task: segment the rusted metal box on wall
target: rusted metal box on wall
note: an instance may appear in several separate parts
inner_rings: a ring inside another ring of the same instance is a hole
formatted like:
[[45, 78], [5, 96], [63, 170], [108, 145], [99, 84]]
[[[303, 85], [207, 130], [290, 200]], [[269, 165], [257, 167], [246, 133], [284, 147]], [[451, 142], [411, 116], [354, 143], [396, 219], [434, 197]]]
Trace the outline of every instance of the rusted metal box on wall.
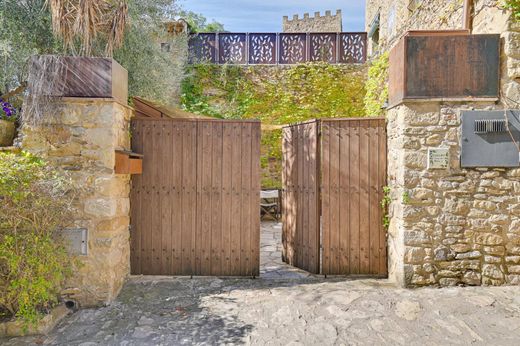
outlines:
[[34, 74], [39, 75], [48, 83], [44, 86], [43, 91], [47, 96], [64, 97], [99, 98], [111, 98], [125, 105], [128, 103], [128, 72], [121, 65], [111, 58], [83, 57], [58, 57], [42, 55], [44, 56], [33, 56], [31, 69]]
[[460, 100], [483, 99], [498, 99], [499, 95], [500, 51], [500, 36], [495, 34], [477, 35], [469, 35], [464, 31], [455, 31], [427, 32], [415, 31], [407, 33], [390, 52], [389, 83], [389, 106], [395, 106], [405, 101], [424, 100]]

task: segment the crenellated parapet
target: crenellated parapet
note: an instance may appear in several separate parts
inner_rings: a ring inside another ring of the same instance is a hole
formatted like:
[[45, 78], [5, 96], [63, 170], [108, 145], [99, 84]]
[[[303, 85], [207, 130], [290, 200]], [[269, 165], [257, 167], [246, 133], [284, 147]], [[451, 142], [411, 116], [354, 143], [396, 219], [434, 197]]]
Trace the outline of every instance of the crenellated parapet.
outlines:
[[342, 32], [342, 12], [338, 9], [334, 15], [331, 10], [327, 10], [323, 16], [320, 12], [315, 12], [313, 17], [308, 13], [304, 13], [303, 18], [300, 18], [298, 14], [293, 15], [292, 20], [287, 16], [283, 16], [283, 32], [287, 33], [300, 32]]

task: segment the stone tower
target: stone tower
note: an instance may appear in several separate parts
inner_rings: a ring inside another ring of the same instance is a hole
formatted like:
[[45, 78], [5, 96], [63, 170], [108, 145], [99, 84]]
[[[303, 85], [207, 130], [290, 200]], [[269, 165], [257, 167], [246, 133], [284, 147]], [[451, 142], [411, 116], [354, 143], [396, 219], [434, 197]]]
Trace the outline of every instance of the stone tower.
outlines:
[[315, 12], [314, 17], [310, 17], [309, 13], [305, 13], [303, 18], [300, 19], [298, 15], [294, 15], [291, 21], [288, 16], [283, 16], [283, 32], [287, 33], [296, 32], [342, 32], [342, 14], [339, 8], [334, 16], [330, 11], [326, 11], [324, 16], [320, 15], [320, 12]]

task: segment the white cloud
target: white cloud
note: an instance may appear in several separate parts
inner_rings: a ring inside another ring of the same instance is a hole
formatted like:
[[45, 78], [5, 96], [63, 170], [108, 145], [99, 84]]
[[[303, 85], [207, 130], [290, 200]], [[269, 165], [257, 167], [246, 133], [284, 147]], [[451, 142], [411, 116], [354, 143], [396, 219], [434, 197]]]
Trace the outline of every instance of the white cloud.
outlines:
[[179, 0], [179, 4], [188, 10], [201, 13], [209, 19], [223, 23], [227, 30], [235, 32], [252, 32], [256, 31], [265, 32], [272, 32], [281, 31], [282, 22], [282, 18], [285, 14], [290, 17], [294, 14], [299, 14], [301, 18], [306, 11], [312, 15], [319, 10], [322, 14], [327, 10], [331, 10], [334, 14], [336, 9], [341, 9], [343, 14], [343, 27], [344, 31], [364, 31], [364, 22], [365, 0], [359, 0], [238, 0]]

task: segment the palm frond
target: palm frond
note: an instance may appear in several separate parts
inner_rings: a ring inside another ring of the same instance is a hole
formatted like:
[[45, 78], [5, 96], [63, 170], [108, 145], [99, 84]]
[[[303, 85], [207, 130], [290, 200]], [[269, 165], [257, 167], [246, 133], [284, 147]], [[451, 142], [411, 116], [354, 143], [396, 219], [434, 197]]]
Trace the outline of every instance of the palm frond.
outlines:
[[101, 41], [105, 46], [105, 55], [112, 56], [114, 49], [120, 47], [122, 43], [128, 19], [128, 7], [127, 0], [47, 0], [46, 5], [49, 6], [52, 18], [52, 22], [53, 32], [62, 40], [64, 45], [71, 53], [86, 56], [91, 56], [94, 47]]

